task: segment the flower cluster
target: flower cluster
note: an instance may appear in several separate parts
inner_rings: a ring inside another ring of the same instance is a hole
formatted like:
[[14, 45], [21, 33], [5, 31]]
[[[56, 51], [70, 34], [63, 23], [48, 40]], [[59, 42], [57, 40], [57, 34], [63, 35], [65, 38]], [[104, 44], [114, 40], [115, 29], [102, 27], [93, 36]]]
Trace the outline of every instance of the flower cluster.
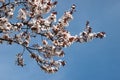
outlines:
[[[65, 66], [66, 62], [64, 60], [60, 59], [65, 56], [65, 51], [64, 53], [63, 48], [66, 48], [70, 46], [75, 42], [77, 42], [82, 43], [87, 42], [96, 38], [100, 38], [101, 40], [104, 36], [105, 38], [105, 32], [100, 32], [96, 33], [92, 31], [92, 29], [89, 25], [89, 21], [86, 22], [86, 26], [84, 31], [79, 34], [81, 35], [77, 35], [73, 36], [67, 29], [67, 26], [69, 26], [70, 21], [73, 20], [73, 14], [76, 10], [76, 6], [74, 3], [71, 7], [70, 10], [64, 12], [63, 16], [61, 17], [57, 20], [57, 11], [53, 10], [56, 6], [58, 2], [57, 1], [47, 0], [10, 0], [7, 2], [4, 0], [0, 0], [0, 44], [1, 44], [4, 42], [6, 42], [11, 45], [14, 43], [15, 43], [23, 47], [23, 51], [16, 55], [16, 62], [18, 66], [22, 66], [22, 68], [25, 64], [24, 63], [23, 55], [25, 54], [25, 50], [27, 50], [29, 53], [31, 58], [36, 61], [36, 62], [41, 69], [48, 73], [53, 73], [57, 72], [60, 68], [61, 66]], [[43, 15], [47, 14], [48, 16], [46, 17]]]
[[77, 41], [81, 43], [86, 42], [87, 42], [94, 39], [94, 38], [98, 38], [103, 39], [101, 38], [105, 37], [105, 32], [97, 32], [99, 33], [92, 32], [92, 29], [89, 25], [89, 21], [86, 22], [86, 27], [84, 31], [81, 33], [80, 34], [78, 38], [77, 36]]
[[29, 17], [39, 16], [40, 15], [45, 14], [50, 12], [51, 10], [52, 9], [56, 6], [57, 2], [57, 1], [52, 2], [51, 0], [22, 0], [26, 2], [26, 8], [29, 9], [28, 13]]
[[35, 54], [36, 53], [31, 53], [30, 56], [31, 58], [35, 59], [38, 65], [40, 65], [40, 69], [41, 68], [46, 72], [50, 73], [54, 73], [54, 72], [58, 71], [58, 70], [60, 66], [64, 66], [66, 64], [65, 61], [60, 60], [54, 61], [56, 60], [46, 60], [39, 55]]

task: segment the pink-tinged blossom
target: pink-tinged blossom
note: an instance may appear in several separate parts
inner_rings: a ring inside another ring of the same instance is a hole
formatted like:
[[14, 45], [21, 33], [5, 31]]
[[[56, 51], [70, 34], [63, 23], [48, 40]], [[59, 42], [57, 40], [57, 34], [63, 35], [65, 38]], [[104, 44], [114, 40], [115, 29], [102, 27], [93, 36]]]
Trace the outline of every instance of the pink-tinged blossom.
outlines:
[[[59, 1], [45, 0], [16, 0], [12, 2], [12, 0], [9, 0], [10, 2], [4, 0], [0, 0], [1, 4], [0, 9], [0, 44], [6, 42], [10, 45], [13, 43], [15, 43], [22, 46], [24, 48], [23, 49], [22, 53], [17, 54], [16, 57], [17, 58], [16, 62], [18, 66], [22, 66], [23, 68], [24, 64], [25, 66], [23, 56], [26, 51], [24, 50], [27, 50], [30, 54], [30, 58], [31, 58], [36, 61], [37, 65], [43, 70], [48, 73], [53, 73], [57, 72], [60, 68], [61, 66], [65, 66], [66, 62], [61, 59], [61, 58], [65, 56], [64, 48], [66, 48], [70, 46], [74, 43], [76, 42], [83, 43], [88, 42], [96, 38], [100, 38], [101, 39], [105, 37], [105, 32], [101, 32], [95, 33], [89, 24], [89, 21], [86, 22], [85, 29], [78, 35], [72, 35], [67, 29], [71, 20], [73, 20], [73, 14], [76, 10], [75, 11], [76, 5], [74, 4], [72, 5], [69, 10], [65, 11], [60, 19], [57, 20], [57, 11], [53, 11], [56, 6], [58, 2]], [[14, 10], [15, 10], [19, 13], [17, 14], [15, 14]]]
[[21, 10], [20, 8], [18, 15], [18, 19], [22, 20], [26, 20], [27, 16], [26, 15], [26, 11], [23, 7]]

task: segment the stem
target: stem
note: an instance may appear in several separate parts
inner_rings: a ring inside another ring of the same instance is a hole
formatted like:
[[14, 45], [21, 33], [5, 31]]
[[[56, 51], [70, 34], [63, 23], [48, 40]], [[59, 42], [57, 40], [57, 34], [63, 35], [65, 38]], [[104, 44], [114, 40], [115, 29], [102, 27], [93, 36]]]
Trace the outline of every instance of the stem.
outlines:
[[[18, 43], [18, 42], [13, 40], [12, 42], [13, 42], [19, 45], [23, 46], [24, 49], [23, 50], [22, 55], [24, 53], [25, 49], [30, 53], [32, 53], [32, 50], [39, 50], [31, 47], [27, 47], [22, 44]], [[11, 40], [7, 39], [0, 38], [0, 40], [4, 41], [8, 41], [9, 42]]]

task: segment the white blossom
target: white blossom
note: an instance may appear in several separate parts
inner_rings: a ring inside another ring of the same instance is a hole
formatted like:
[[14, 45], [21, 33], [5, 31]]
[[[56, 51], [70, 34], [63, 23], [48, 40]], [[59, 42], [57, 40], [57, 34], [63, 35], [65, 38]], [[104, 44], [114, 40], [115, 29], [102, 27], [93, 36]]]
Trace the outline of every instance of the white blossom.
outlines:
[[89, 33], [88, 36], [87, 41], [93, 40], [95, 38], [96, 34], [97, 33]]
[[8, 17], [11, 18], [12, 18], [12, 17], [14, 13], [12, 12], [8, 12]]
[[[105, 32], [102, 32], [94, 33], [92, 29], [89, 25], [89, 21], [86, 22], [86, 25], [84, 30], [78, 35], [72, 35], [67, 29], [67, 25], [68, 27], [70, 22], [73, 18], [73, 12], [75, 12], [75, 8], [76, 6], [74, 3], [68, 11], [64, 12], [62, 16], [57, 21], [57, 11], [54, 11], [54, 9], [57, 3], [57, 1], [47, 0], [16, 0], [11, 2], [11, 0], [8, 1], [2, 0], [0, 0], [1, 4], [0, 11], [0, 44], [7, 42], [10, 46], [10, 44], [15, 43], [23, 47], [23, 51], [20, 52], [23, 52], [16, 55], [17, 60], [16, 61], [18, 66], [22, 66], [23, 68], [24, 64], [25, 66], [23, 56], [26, 51], [24, 50], [27, 50], [30, 54], [30, 58], [31, 58], [36, 61], [37, 65], [40, 66], [41, 69], [48, 73], [54, 73], [58, 71], [60, 67], [65, 65], [67, 63], [61, 59], [65, 56], [64, 48], [66, 48], [70, 46], [74, 43], [76, 42], [83, 43], [90, 41], [96, 38], [100, 38], [101, 40], [104, 36], [105, 38]], [[17, 12], [19, 14], [14, 14]]]
[[26, 17], [27, 19], [25, 8], [24, 10], [23, 8], [19, 10], [18, 19], [22, 20], [26, 20]]
[[25, 40], [22, 44], [27, 47], [29, 46], [29, 40]]

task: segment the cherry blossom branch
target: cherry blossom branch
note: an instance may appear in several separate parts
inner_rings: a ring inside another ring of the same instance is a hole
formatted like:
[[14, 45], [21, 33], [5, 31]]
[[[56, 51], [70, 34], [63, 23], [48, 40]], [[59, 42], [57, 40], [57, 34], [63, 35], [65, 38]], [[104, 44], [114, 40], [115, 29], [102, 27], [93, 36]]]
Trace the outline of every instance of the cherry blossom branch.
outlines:
[[[2, 5], [0, 7], [0, 44], [6, 42], [11, 45], [14, 43], [19, 45], [23, 47], [23, 51], [17, 54], [16, 57], [16, 64], [19, 66], [25, 66], [24, 60], [23, 56], [25, 52], [26, 49], [30, 55], [30, 57], [36, 61], [39, 67], [43, 70], [48, 73], [53, 73], [57, 72], [60, 68], [60, 67], [65, 65], [66, 63], [65, 61], [60, 58], [64, 57], [65, 53], [63, 50], [63, 49], [68, 47], [72, 45], [72, 44], [76, 42], [79, 43], [83, 43], [88, 42], [94, 39], [99, 38], [101, 39], [105, 37], [105, 32], [93, 32], [93, 30], [90, 26], [88, 20], [86, 23], [85, 29], [80, 34], [73, 36], [67, 29], [71, 20], [73, 20], [73, 14], [76, 10], [76, 6], [74, 3], [71, 7], [70, 10], [64, 12], [63, 16], [61, 16], [57, 21], [57, 11], [51, 11], [54, 9], [58, 2], [57, 1], [45, 0], [16, 0], [13, 2], [11, 2], [11, 0], [8, 1], [8, 3], [3, 0], [1, 0]], [[19, 14], [15, 15], [15, 12], [14, 12], [16, 8], [18, 9], [17, 12]], [[48, 14], [48, 16], [46, 18], [42, 17], [46, 14]], [[14, 21], [12, 20], [15, 19]]]

